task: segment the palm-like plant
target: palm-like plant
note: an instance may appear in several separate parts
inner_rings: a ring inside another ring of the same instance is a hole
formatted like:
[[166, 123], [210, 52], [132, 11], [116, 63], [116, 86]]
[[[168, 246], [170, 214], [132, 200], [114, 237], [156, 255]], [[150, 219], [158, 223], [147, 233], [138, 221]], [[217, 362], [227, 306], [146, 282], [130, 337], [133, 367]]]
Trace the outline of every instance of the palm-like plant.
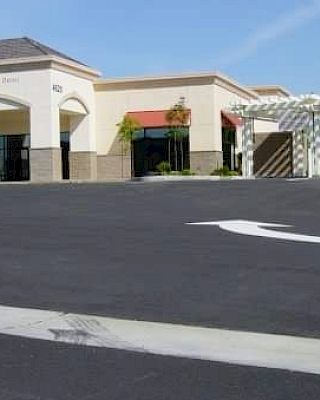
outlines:
[[171, 162], [170, 158], [171, 148], [171, 139], [174, 143], [175, 163], [175, 170], [178, 170], [178, 156], [177, 141], [180, 147], [181, 165], [181, 170], [185, 169], [184, 168], [184, 160], [183, 139], [188, 135], [186, 127], [188, 123], [190, 115], [189, 110], [185, 107], [185, 98], [180, 98], [179, 102], [172, 106], [166, 114], [166, 120], [169, 126], [168, 136], [169, 140], [169, 162]]
[[123, 176], [123, 161], [124, 153], [130, 149], [131, 165], [131, 176], [132, 172], [133, 154], [132, 143], [137, 133], [141, 128], [141, 127], [138, 121], [126, 114], [121, 121], [121, 122], [117, 124], [119, 141], [121, 142], [122, 146], [122, 178]]

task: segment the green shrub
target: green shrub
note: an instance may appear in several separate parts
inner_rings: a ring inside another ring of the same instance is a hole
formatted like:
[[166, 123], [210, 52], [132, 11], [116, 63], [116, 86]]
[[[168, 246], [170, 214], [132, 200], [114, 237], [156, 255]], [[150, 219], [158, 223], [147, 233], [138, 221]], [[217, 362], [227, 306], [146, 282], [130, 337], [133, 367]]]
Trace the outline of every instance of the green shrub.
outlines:
[[211, 173], [211, 176], [223, 176], [225, 177], [238, 176], [238, 172], [236, 171], [229, 171], [231, 170], [227, 167], [229, 166], [224, 166], [221, 168], [217, 169]]
[[181, 175], [184, 176], [193, 176], [196, 174], [188, 169], [185, 169], [181, 171]]
[[167, 175], [171, 173], [171, 168], [170, 163], [166, 161], [162, 161], [156, 166], [156, 170], [162, 175]]

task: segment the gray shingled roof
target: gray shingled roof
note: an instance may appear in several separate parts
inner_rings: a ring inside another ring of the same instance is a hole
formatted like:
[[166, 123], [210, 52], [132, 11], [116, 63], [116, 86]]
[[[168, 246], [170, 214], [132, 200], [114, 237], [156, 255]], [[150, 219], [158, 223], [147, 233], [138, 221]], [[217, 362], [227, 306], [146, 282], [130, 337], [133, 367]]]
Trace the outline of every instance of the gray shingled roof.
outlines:
[[53, 49], [34, 40], [27, 37], [22, 38], [8, 39], [0, 40], [0, 60], [21, 58], [25, 58], [41, 56], [55, 56], [84, 65], [84, 64], [68, 56]]

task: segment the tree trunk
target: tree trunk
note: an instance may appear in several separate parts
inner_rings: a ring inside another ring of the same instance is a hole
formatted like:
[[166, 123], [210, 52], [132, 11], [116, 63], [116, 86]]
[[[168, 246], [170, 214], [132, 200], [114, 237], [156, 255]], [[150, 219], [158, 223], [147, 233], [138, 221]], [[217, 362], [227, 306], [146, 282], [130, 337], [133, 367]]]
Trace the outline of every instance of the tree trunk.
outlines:
[[176, 133], [175, 131], [174, 140], [175, 156], [175, 171], [178, 171], [178, 156], [177, 141]]
[[124, 174], [124, 146], [123, 142], [121, 142], [121, 146], [122, 148], [121, 152], [122, 156], [121, 169], [121, 178], [125, 177], [123, 176]]
[[183, 142], [183, 138], [181, 138], [180, 141], [181, 158], [181, 171], [185, 170], [184, 169], [184, 155]]
[[134, 171], [133, 164], [133, 145], [132, 141], [133, 142], [131, 138], [130, 145], [130, 164], [131, 176], [132, 179]]

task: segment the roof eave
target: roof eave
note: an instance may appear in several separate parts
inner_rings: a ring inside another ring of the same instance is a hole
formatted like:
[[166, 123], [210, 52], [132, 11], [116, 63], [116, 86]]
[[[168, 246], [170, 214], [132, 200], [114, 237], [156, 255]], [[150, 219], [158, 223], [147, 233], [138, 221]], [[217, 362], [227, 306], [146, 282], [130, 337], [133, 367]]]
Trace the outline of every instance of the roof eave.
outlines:
[[63, 67], [67, 67], [76, 72], [77, 71], [80, 73], [88, 75], [92, 79], [96, 79], [101, 77], [101, 73], [96, 70], [86, 66], [72, 61], [64, 58], [51, 55], [45, 55], [43, 56], [36, 56], [32, 57], [20, 58], [4, 59], [0, 60], [0, 66], [21, 65], [25, 65], [37, 63], [46, 63], [50, 62], [53, 66], [56, 65]]
[[233, 80], [219, 72], [205, 72], [201, 73], [195, 73], [167, 75], [157, 76], [128, 77], [123, 78], [97, 79], [94, 83], [96, 87], [103, 86], [107, 86], [109, 85], [114, 87], [118, 85], [121, 87], [122, 85], [139, 84], [144, 84], [146, 85], [159, 82], [164, 82], [166, 81], [174, 83], [185, 80], [189, 80], [191, 81], [197, 79], [205, 81], [206, 80], [211, 80], [211, 84], [220, 84], [226, 85], [235, 89], [243, 94], [248, 98], [257, 99], [259, 96], [253, 91], [241, 85], [237, 82]]
[[261, 91], [261, 92], [266, 91], [278, 91], [285, 95], [285, 96], [290, 97], [292, 96], [292, 93], [284, 87], [280, 85], [254, 85], [252, 86], [248, 86], [249, 90], [258, 92]]
[[240, 84], [240, 83], [233, 79], [228, 76], [227, 76], [220, 72], [219, 72], [215, 74], [215, 83], [219, 84], [220, 83], [226, 84], [228, 86], [232, 87], [238, 91], [244, 94], [249, 98], [253, 99], [257, 99], [259, 98], [258, 94], [249, 88]]

